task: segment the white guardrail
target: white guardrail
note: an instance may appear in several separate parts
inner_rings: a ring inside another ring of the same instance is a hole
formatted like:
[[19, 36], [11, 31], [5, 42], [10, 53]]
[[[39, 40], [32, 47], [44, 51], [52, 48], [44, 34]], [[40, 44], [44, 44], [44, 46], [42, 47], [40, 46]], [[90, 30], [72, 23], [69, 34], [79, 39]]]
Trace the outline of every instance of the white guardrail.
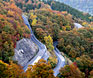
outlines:
[[[27, 25], [31, 32], [31, 40], [38, 45], [39, 49], [39, 51], [35, 57], [30, 61], [29, 61], [25, 67], [24, 66], [24, 71], [26, 71], [29, 64], [30, 65], [34, 65], [37, 61], [38, 63], [38, 60], [42, 58], [45, 54], [47, 50], [46, 46], [39, 41], [35, 36], [33, 33], [33, 32], [28, 21], [28, 20], [25, 15], [22, 15], [22, 19], [23, 18], [25, 24]], [[53, 70], [54, 72], [54, 76], [58, 76], [56, 75], [59, 74], [59, 71], [61, 67], [64, 67], [65, 63], [65, 59], [61, 54], [60, 52], [56, 47], [57, 43], [56, 42], [53, 43], [56, 43], [54, 46], [55, 50], [54, 48], [54, 51], [57, 57], [58, 61], [57, 65], [56, 66]], [[48, 57], [47, 58], [48, 60]]]

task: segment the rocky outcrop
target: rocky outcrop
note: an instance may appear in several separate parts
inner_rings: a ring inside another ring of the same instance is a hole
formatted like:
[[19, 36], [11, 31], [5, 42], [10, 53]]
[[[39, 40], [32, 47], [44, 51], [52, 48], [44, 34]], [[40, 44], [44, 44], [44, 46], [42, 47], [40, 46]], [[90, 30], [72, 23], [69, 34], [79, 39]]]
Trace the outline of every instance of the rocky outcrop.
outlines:
[[24, 67], [36, 54], [38, 51], [38, 47], [35, 43], [34, 44], [32, 40], [31, 42], [31, 39], [24, 38], [22, 39], [21, 40], [17, 42], [15, 50], [15, 53], [13, 59], [19, 62], [17, 63]]

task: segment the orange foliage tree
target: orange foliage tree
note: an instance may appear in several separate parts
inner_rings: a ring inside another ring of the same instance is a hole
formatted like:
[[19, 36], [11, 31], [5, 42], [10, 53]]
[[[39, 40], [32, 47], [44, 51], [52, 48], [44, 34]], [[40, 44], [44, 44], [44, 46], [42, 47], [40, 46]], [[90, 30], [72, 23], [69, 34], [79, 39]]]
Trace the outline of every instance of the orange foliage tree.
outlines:
[[24, 37], [28, 37], [29, 39], [30, 32], [26, 25], [24, 23], [21, 15], [22, 13], [20, 9], [15, 5], [13, 0], [12, 0], [9, 2], [5, 2], [2, 0], [0, 0], [0, 7], [1, 5], [0, 10], [0, 59], [4, 61], [5, 62], [9, 63], [9, 61], [12, 57], [14, 53], [14, 49], [16, 46], [16, 41], [17, 41], [23, 38]]
[[[28, 73], [26, 77], [29, 78], [57, 78], [55, 77], [54, 77], [53, 73], [54, 73], [49, 62], [48, 64], [45, 60], [41, 59], [40, 61], [39, 59], [39, 62], [32, 66], [29, 66], [29, 67], [26, 73]], [[29, 74], [29, 75], [28, 76], [28, 74]]]
[[60, 75], [67, 78], [84, 78], [84, 76], [80, 71], [75, 65], [71, 64], [72, 65], [67, 65], [63, 68], [60, 69]]

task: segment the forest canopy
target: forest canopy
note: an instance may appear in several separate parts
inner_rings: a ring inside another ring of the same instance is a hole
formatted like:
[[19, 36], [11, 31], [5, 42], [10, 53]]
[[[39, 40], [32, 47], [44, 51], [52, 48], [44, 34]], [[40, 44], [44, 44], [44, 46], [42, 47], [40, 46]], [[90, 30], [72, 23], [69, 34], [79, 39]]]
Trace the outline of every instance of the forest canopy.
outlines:
[[14, 54], [14, 49], [16, 46], [16, 42], [24, 37], [28, 37], [29, 39], [30, 35], [30, 32], [28, 28], [24, 23], [21, 14], [22, 16], [22, 11], [15, 5], [13, 1], [10, 2], [10, 3], [2, 1], [3, 0], [0, 0], [0, 60], [3, 60], [5, 62], [9, 62], [10, 59], [11, 61], [11, 59]]

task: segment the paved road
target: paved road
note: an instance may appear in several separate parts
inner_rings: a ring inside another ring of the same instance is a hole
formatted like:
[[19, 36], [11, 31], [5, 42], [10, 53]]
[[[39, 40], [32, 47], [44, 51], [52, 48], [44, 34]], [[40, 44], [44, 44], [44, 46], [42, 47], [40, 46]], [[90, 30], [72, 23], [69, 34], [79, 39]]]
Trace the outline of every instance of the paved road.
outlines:
[[84, 27], [82, 25], [78, 23], [74, 23], [75, 27], [78, 28], [78, 29]]
[[[31, 40], [35, 43], [36, 43], [39, 48], [39, 52], [37, 54], [32, 60], [28, 62], [26, 66], [24, 67], [24, 71], [26, 71], [29, 64], [30, 65], [31, 65], [35, 63], [36, 60], [36, 62], [44, 56], [47, 50], [45, 45], [43, 44], [39, 41], [37, 39], [34, 35], [29, 23], [25, 15], [22, 15], [22, 17], [24, 21], [25, 24], [27, 25], [31, 32]], [[47, 56], [47, 58], [48, 58], [48, 57]]]
[[[32, 65], [36, 62], [34, 61], [37, 61], [43, 57], [44, 56], [46, 56], [47, 58], [44, 59], [48, 59], [48, 56], [47, 57], [46, 51], [47, 50], [45, 45], [40, 42], [34, 35], [29, 23], [25, 15], [22, 15], [24, 22], [28, 27], [30, 29], [31, 33], [31, 40], [38, 45], [39, 49], [39, 51], [35, 57], [30, 61], [29, 61], [25, 67], [24, 66], [24, 71], [26, 71], [28, 66], [28, 65]], [[63, 68], [65, 64], [65, 59], [64, 58], [60, 53], [58, 49], [56, 48], [57, 42], [54, 42], [54, 51], [57, 57], [58, 61], [57, 65], [54, 69], [54, 74], [56, 77], [59, 72], [59, 70], [62, 66]]]
[[53, 43], [54, 47], [54, 51], [57, 57], [58, 61], [57, 65], [54, 69], [54, 73], [55, 71], [54, 75], [57, 76], [59, 73], [60, 68], [64, 67], [65, 63], [65, 59], [61, 54], [59, 50], [58, 50], [56, 46], [57, 46], [58, 42], [56, 41]]

